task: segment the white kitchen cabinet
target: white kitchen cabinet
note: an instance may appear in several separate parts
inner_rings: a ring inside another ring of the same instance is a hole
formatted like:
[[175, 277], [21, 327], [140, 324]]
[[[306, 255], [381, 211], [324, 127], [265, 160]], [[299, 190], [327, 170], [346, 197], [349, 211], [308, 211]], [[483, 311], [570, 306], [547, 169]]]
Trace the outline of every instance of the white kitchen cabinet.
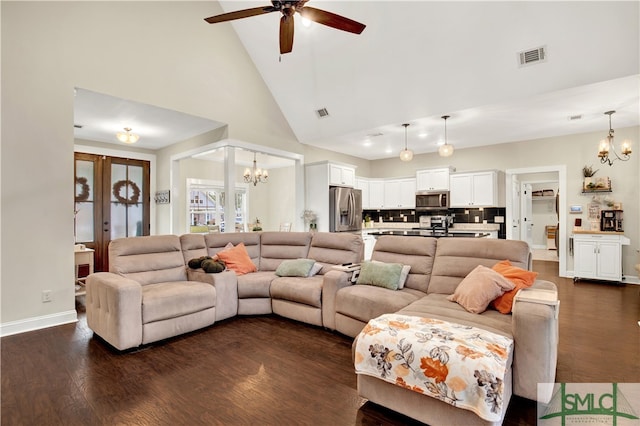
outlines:
[[371, 209], [370, 205], [369, 188], [369, 180], [365, 178], [356, 177], [355, 182], [355, 188], [361, 190], [362, 202], [362, 209]]
[[355, 183], [355, 168], [348, 166], [329, 163], [329, 184], [332, 185], [341, 186], [354, 187]]
[[450, 175], [450, 207], [504, 207], [504, 182], [500, 181], [501, 174], [496, 171], [481, 171], [483, 172], [461, 173], [455, 173]]
[[603, 280], [618, 281], [622, 281], [622, 246], [630, 244], [630, 240], [622, 235], [616, 234], [592, 233], [594, 234], [574, 234], [573, 238], [574, 242], [574, 281], [579, 280], [581, 278]]
[[383, 180], [369, 180], [369, 209], [380, 209], [384, 208], [385, 198], [385, 185]]
[[450, 173], [455, 170], [447, 166], [447, 168], [443, 168], [419, 170], [416, 171], [416, 191], [441, 190], [450, 190]]
[[384, 208], [389, 209], [398, 209], [396, 208], [410, 209], [415, 208], [416, 179], [410, 178], [405, 179], [390, 179], [384, 181]]

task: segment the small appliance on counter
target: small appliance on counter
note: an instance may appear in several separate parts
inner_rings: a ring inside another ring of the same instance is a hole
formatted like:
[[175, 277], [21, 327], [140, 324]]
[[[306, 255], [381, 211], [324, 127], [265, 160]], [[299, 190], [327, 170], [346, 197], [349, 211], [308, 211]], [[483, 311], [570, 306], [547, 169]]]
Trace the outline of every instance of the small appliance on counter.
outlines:
[[623, 210], [601, 210], [601, 218], [600, 229], [601, 231], [618, 232], [623, 232]]
[[419, 216], [419, 225], [420, 229], [429, 229], [434, 231], [447, 232], [450, 226], [451, 228], [453, 221], [452, 216], [446, 215], [436, 215], [432, 216]]

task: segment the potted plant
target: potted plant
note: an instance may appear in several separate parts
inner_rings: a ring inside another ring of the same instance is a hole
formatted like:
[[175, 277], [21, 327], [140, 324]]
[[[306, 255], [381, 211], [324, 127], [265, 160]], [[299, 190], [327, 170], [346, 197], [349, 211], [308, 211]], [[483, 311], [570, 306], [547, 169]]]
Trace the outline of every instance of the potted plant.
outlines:
[[593, 166], [587, 166], [585, 165], [582, 170], [583, 175], [584, 179], [583, 189], [591, 189], [595, 186], [594, 185], [592, 181], [592, 177], [595, 175], [598, 170], [593, 170]]

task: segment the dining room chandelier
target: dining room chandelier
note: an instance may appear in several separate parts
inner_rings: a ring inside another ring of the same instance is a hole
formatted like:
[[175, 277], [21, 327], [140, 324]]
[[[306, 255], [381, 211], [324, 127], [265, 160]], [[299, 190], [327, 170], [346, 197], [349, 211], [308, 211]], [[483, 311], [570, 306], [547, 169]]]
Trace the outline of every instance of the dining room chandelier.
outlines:
[[139, 140], [140, 136], [131, 132], [133, 128], [127, 127], [125, 127], [124, 130], [126, 132], [117, 132], [116, 135], [117, 138], [120, 142], [125, 143], [131, 144], [135, 143]]
[[[609, 132], [605, 139], [602, 139], [599, 144], [599, 149], [598, 156], [602, 164], [607, 163], [610, 167], [615, 160], [626, 161], [630, 159], [630, 154], [632, 153], [630, 140], [624, 140], [621, 145], [621, 157], [616, 151], [614, 145], [614, 131], [611, 124], [611, 116], [617, 111], [614, 110], [603, 113], [609, 116]], [[611, 152], [613, 155], [613, 159], [610, 155]]]
[[438, 151], [440, 156], [444, 157], [448, 157], [452, 155], [454, 151], [454, 149], [453, 145], [448, 144], [447, 137], [447, 131], [446, 120], [451, 117], [447, 115], [440, 117], [444, 120], [445, 138], [444, 144], [440, 146]]
[[244, 172], [244, 181], [247, 183], [252, 183], [255, 187], [259, 183], [267, 183], [268, 179], [268, 170], [263, 170], [257, 167], [256, 156], [256, 152], [254, 152], [253, 167], [251, 168], [246, 168]]
[[408, 149], [407, 146], [407, 129], [410, 124], [409, 123], [405, 123], [401, 125], [404, 127], [405, 131], [405, 146], [404, 150], [401, 151], [399, 156], [401, 161], [407, 162], [412, 160], [413, 156], [413, 151]]

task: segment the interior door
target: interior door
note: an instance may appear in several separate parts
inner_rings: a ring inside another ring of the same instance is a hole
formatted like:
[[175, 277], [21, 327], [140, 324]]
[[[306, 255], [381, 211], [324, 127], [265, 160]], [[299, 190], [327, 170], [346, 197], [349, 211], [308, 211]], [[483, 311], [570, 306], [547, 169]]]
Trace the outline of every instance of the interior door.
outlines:
[[521, 221], [521, 240], [526, 241], [531, 247], [533, 243], [533, 228], [534, 224], [532, 218], [533, 218], [532, 197], [532, 185], [528, 183], [523, 183], [521, 186], [521, 205], [521, 209], [520, 213]]
[[512, 185], [511, 189], [512, 193], [512, 212], [511, 221], [512, 233], [511, 235], [513, 239], [521, 239], [520, 224], [521, 223], [520, 216], [520, 210], [521, 204], [520, 193], [521, 189], [520, 186], [520, 182], [515, 176], [512, 181]]
[[149, 211], [150, 197], [149, 191], [150, 183], [150, 165], [148, 161], [103, 156], [91, 154], [75, 153], [75, 241], [95, 250], [94, 256], [95, 272], [108, 271], [108, 244], [112, 239], [124, 237], [150, 235], [150, 215]]

